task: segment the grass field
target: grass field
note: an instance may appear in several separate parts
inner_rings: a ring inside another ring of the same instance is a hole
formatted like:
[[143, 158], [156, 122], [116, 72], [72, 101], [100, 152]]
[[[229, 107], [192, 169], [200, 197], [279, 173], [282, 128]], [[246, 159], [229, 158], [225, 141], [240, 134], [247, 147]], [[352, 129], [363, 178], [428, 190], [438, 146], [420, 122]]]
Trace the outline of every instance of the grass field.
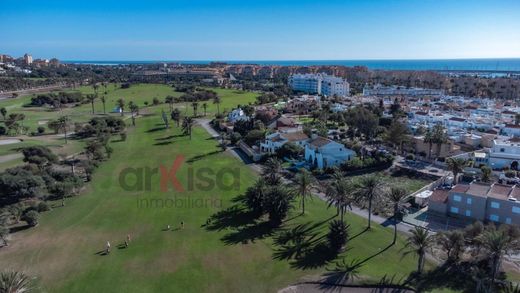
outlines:
[[[109, 115], [120, 115], [116, 113], [110, 114], [118, 99], [123, 98], [127, 104], [131, 101], [139, 105], [142, 113], [159, 113], [163, 110], [169, 112], [169, 105], [163, 103], [167, 95], [178, 96], [183, 94], [176, 91], [170, 86], [162, 84], [138, 84], [126, 89], [122, 89], [119, 84], [109, 84], [106, 89], [106, 110]], [[22, 123], [29, 128], [29, 132], [35, 131], [40, 126], [46, 127], [48, 121], [56, 119], [60, 116], [65, 115], [69, 116], [72, 122], [85, 122], [93, 117], [90, 103], [64, 109], [59, 111], [45, 107], [23, 107], [29, 104], [32, 96], [28, 95], [14, 99], [0, 100], [0, 107], [5, 107], [9, 113], [23, 113], [26, 117]], [[24, 142], [10, 145], [0, 146], [0, 156], [12, 154], [18, 152], [20, 148], [33, 145], [47, 145], [60, 155], [69, 155], [81, 150], [83, 144], [76, 141], [71, 141], [68, 146], [62, 147], [64, 143], [61, 137], [46, 136], [35, 137], [22, 137]], [[215, 90], [222, 99], [220, 111], [230, 110], [240, 104], [247, 104], [255, 101], [257, 93], [217, 88]], [[179, 108], [184, 115], [193, 115], [191, 104], [181, 103], [173, 106]], [[212, 101], [207, 101], [207, 114], [210, 118], [217, 112], [217, 108]], [[94, 103], [95, 116], [103, 115], [103, 105], [99, 99]], [[83, 86], [69, 91], [79, 91], [85, 94], [95, 93], [91, 86]], [[0, 170], [16, 165], [14, 161], [0, 163]], [[151, 107], [153, 98], [158, 98], [162, 104]], [[202, 103], [199, 103], [198, 113], [203, 114]], [[101, 94], [105, 92], [105, 87], [100, 87], [98, 91]], [[149, 102], [149, 106], [145, 106], [145, 102]], [[46, 129], [47, 134], [52, 130]], [[129, 119], [128, 114], [124, 118]]]
[[[121, 291], [134, 292], [168, 291], [183, 292], [273, 292], [305, 277], [318, 275], [333, 267], [333, 261], [326, 262], [313, 255], [301, 262], [275, 258], [278, 248], [271, 237], [280, 231], [268, 235], [262, 234], [261, 224], [243, 223], [240, 213], [231, 221], [219, 220], [211, 230], [201, 227], [212, 214], [236, 204], [232, 199], [239, 195], [255, 180], [255, 176], [249, 168], [230, 155], [220, 152], [215, 141], [201, 128], [195, 128], [193, 140], [181, 135], [178, 129], [163, 130], [158, 115], [139, 119], [137, 128], [131, 130], [126, 142], [113, 142], [114, 155], [96, 171], [92, 183], [83, 194], [68, 201], [66, 206], [44, 214], [38, 227], [15, 233], [10, 247], [0, 250], [0, 261], [4, 267], [22, 270], [39, 277], [43, 288], [52, 292], [117, 292]], [[151, 178], [152, 191], [125, 191], [118, 182], [118, 173], [126, 167], [156, 167], [161, 164], [170, 165], [177, 155], [183, 155], [187, 161], [178, 172], [180, 181], [187, 187], [187, 170], [191, 167], [195, 169], [209, 166], [215, 170], [226, 167], [240, 169], [240, 190], [225, 191], [218, 189], [207, 191], [197, 190], [181, 194], [174, 191], [162, 194], [159, 190], [159, 175]], [[407, 276], [415, 267], [415, 261], [412, 257], [401, 258], [402, 237], [397, 245], [387, 248], [392, 239], [392, 230], [376, 226], [373, 230], [361, 233], [366, 223], [365, 219], [349, 214], [346, 219], [350, 224], [353, 238], [349, 243], [349, 249], [340, 257], [349, 262], [366, 260], [359, 270], [360, 275], [374, 281], [388, 274], [401, 278]], [[289, 228], [303, 224], [313, 225], [312, 232], [321, 237], [326, 233], [328, 222], [335, 213], [321, 201], [315, 198], [308, 206], [306, 216], [298, 216], [298, 210], [292, 213], [282, 227]], [[137, 199], [199, 199], [218, 198], [222, 200], [222, 205], [194, 207], [147, 208], [139, 205]], [[184, 230], [162, 231], [168, 223], [177, 228], [181, 220], [187, 224]], [[128, 233], [132, 235], [131, 246], [126, 249], [117, 249]], [[113, 252], [105, 256], [99, 254], [107, 241], [112, 242]]]

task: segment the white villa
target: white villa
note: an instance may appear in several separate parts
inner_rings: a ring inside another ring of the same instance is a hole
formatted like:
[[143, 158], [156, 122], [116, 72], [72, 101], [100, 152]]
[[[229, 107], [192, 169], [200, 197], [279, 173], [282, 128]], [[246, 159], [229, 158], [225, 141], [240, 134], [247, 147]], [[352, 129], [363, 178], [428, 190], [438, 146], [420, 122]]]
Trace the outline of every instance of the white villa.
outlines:
[[228, 114], [228, 118], [229, 122], [233, 123], [240, 120], [249, 120], [249, 118], [244, 112], [241, 108], [236, 108], [238, 109], [235, 109]]
[[286, 143], [291, 142], [303, 148], [307, 144], [309, 137], [304, 133], [300, 131], [298, 132], [286, 132], [288, 133], [279, 132], [273, 133], [267, 136], [266, 137], [264, 142], [260, 144], [260, 148], [261, 152], [273, 154]]
[[352, 150], [347, 148], [343, 145], [327, 138], [321, 137], [317, 137], [310, 140], [305, 146], [305, 160], [320, 169], [328, 167], [336, 166], [342, 163], [350, 160], [354, 158], [357, 154]]
[[492, 169], [502, 169], [508, 167], [514, 170], [519, 170], [520, 154], [520, 138], [514, 137], [509, 139], [497, 139], [493, 141], [493, 145], [489, 152], [489, 164]]

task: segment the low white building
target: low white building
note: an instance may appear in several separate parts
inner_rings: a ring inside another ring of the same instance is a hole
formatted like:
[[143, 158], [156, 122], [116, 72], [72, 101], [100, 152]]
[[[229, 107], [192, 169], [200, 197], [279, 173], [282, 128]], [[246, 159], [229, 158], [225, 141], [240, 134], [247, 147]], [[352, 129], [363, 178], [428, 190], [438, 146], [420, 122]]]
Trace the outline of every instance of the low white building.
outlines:
[[497, 139], [493, 141], [493, 145], [489, 152], [489, 164], [492, 169], [498, 169], [509, 168], [513, 170], [519, 170], [520, 154], [520, 138], [515, 137], [508, 139]]
[[504, 133], [509, 136], [520, 136], [520, 125], [512, 124], [505, 124], [505, 125], [502, 129], [503, 133]]
[[241, 108], [236, 108], [238, 109], [235, 109], [228, 114], [228, 121], [233, 123], [240, 120], [249, 120], [249, 118], [244, 112]]
[[321, 169], [325, 168], [339, 165], [354, 158], [357, 154], [352, 150], [347, 148], [343, 145], [327, 138], [321, 137], [317, 137], [310, 140], [305, 146], [305, 160], [312, 165], [317, 168]]

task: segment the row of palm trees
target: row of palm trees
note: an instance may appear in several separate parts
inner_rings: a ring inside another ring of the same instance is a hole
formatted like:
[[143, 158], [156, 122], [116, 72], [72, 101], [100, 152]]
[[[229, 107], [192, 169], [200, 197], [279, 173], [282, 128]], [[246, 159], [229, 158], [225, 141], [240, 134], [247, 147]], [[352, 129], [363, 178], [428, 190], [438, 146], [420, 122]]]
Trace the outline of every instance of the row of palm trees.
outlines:
[[[457, 230], [440, 232], [434, 235], [424, 228], [418, 227], [412, 230], [410, 235], [407, 240], [404, 254], [415, 253], [418, 257], [418, 263], [417, 272], [422, 274], [424, 267], [426, 253], [436, 247], [446, 256], [445, 265], [455, 267], [461, 262], [465, 261], [471, 265], [469, 273], [475, 280], [476, 285], [475, 292], [492, 292], [497, 285], [496, 283], [504, 257], [513, 254], [520, 252], [520, 229], [516, 226], [504, 225], [497, 228], [493, 223], [485, 227], [481, 222], [477, 222], [461, 230]], [[520, 292], [517, 287], [514, 292]], [[505, 285], [503, 281], [501, 285]]]

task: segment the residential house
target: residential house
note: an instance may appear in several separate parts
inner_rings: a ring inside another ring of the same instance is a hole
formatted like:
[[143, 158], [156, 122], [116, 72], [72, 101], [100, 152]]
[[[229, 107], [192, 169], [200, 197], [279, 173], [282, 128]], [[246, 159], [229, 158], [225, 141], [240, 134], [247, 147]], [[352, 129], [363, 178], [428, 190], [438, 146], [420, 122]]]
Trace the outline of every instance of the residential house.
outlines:
[[353, 150], [347, 148], [342, 144], [336, 142], [327, 138], [321, 137], [315, 137], [308, 142], [305, 146], [305, 160], [311, 164], [315, 167], [321, 169], [336, 166], [352, 159], [357, 155]]
[[300, 131], [301, 132], [296, 132], [282, 133], [278, 132], [267, 135], [263, 143], [260, 144], [260, 148], [261, 152], [273, 154], [285, 144], [289, 142], [293, 143], [303, 148], [306, 144], [309, 138], [306, 134]]

